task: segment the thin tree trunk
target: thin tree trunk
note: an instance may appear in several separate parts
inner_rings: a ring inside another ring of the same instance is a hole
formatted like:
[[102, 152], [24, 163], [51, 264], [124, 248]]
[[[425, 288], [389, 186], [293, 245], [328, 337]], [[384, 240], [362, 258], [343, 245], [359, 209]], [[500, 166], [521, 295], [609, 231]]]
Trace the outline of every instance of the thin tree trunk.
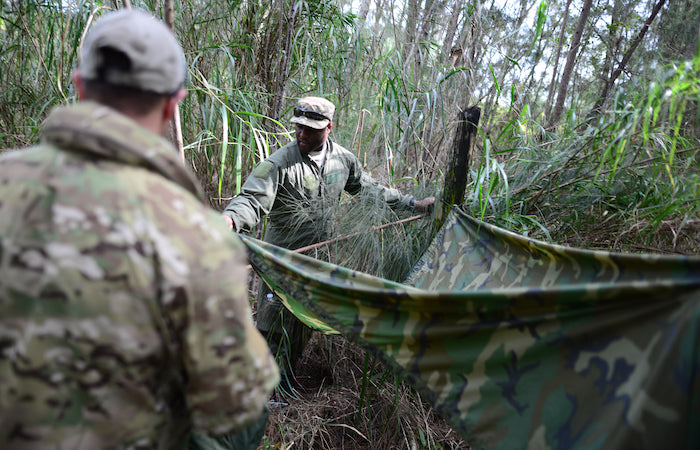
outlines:
[[[386, 24], [383, 22], [384, 18], [384, 13], [385, 9], [390, 9], [385, 7], [384, 0], [376, 0], [375, 19], [373, 30], [375, 36], [381, 33], [383, 34], [384, 29]], [[390, 1], [390, 5], [393, 10], [393, 1], [388, 0], [386, 1]]]
[[566, 64], [563, 70], [558, 90], [557, 99], [549, 125], [550, 129], [556, 127], [561, 118], [563, 112], [565, 99], [567, 95], [568, 85], [572, 74], [584, 28], [592, 7], [592, 0], [584, 0], [584, 2], [574, 35], [573, 35], [567, 58]]
[[416, 39], [417, 34], [418, 20], [420, 16], [420, 0], [409, 0], [406, 2], [405, 11], [406, 22], [405, 29], [405, 38], [404, 47], [402, 53], [403, 59], [403, 63], [405, 67], [409, 64], [415, 47], [417, 38]]
[[545, 104], [546, 112], [546, 116], [549, 120], [552, 110], [551, 105], [554, 97], [554, 93], [556, 89], [556, 80], [558, 73], [558, 67], [564, 42], [566, 27], [568, 23], [569, 11], [571, 3], [571, 0], [567, 0], [559, 34], [555, 57], [554, 58], [554, 67], [552, 73], [552, 77], [547, 99]]
[[425, 7], [423, 12], [420, 30], [417, 37], [417, 41], [413, 51], [417, 54], [416, 61], [414, 66], [416, 83], [419, 79], [420, 69], [423, 65], [424, 58], [421, 43], [428, 40], [433, 27], [435, 11], [438, 4], [435, 0], [426, 0]]
[[284, 48], [281, 53], [277, 70], [276, 82], [270, 116], [278, 121], [281, 116], [282, 103], [286, 87], [286, 83], [289, 73], [289, 57], [293, 40], [296, 20], [296, 9], [295, 4], [296, 0], [292, 0], [290, 7], [286, 8], [284, 0], [280, 0], [280, 17], [279, 36], [282, 37], [283, 25], [286, 25], [286, 35], [284, 43]]
[[633, 53], [642, 41], [648, 30], [651, 24], [663, 6], [666, 2], [666, 0], [658, 0], [652, 11], [639, 32], [632, 42], [629, 48], [623, 57], [618, 66], [606, 82], [603, 88], [603, 92], [587, 116], [590, 118], [597, 116], [600, 112], [616, 80], [625, 68], [629, 62]]
[[602, 39], [605, 45], [606, 50], [606, 54], [601, 73], [598, 78], [601, 85], [601, 91], [603, 91], [606, 84], [613, 71], [614, 61], [619, 59], [620, 49], [624, 34], [623, 27], [618, 26], [618, 24], [624, 23], [624, 9], [622, 4], [622, 0], [615, 0], [610, 15], [610, 25], [607, 27], [608, 31], [606, 38]]
[[[462, 49], [466, 49], [462, 56], [466, 60], [464, 65], [468, 68], [467, 75], [468, 79], [466, 89], [469, 96], [473, 93], [475, 82], [475, 77], [478, 70], [477, 66], [479, 65], [478, 61], [483, 55], [483, 47], [482, 22], [482, 2], [477, 2], [469, 17], [465, 22], [465, 26], [463, 32], [464, 38], [460, 40]], [[479, 57], [477, 57], [477, 50], [479, 53]]]
[[[170, 30], [174, 32], [174, 21], [175, 17], [174, 6], [174, 0], [165, 0], [163, 8], [164, 8], [164, 21]], [[127, 1], [129, 0], [124, 0]]]
[[[456, 34], [457, 27], [461, 13], [461, 7], [462, 3], [455, 0], [452, 0], [452, 13], [449, 20], [442, 49], [443, 61], [448, 65], [452, 58], [454, 44], [454, 38]], [[456, 64], [452, 63], [453, 67]]]
[[[185, 163], [184, 147], [179, 108], [179, 105], [176, 105], [171, 123], [171, 125], [173, 132], [174, 143], [180, 155], [182, 162]], [[174, 7], [173, 0], [165, 0], [164, 5], [164, 21], [167, 27], [174, 33]], [[126, 3], [130, 0], [123, 0]]]
[[366, 21], [369, 10], [371, 0], [362, 0], [361, 6], [360, 7], [360, 11], [358, 16], [363, 22]]

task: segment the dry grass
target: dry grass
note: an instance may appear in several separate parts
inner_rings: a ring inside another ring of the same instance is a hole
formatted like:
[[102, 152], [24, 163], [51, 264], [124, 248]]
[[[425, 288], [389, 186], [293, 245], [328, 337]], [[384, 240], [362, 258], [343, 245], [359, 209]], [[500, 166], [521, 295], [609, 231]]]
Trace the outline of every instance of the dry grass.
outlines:
[[654, 223], [648, 219], [625, 220], [618, 214], [611, 214], [605, 215], [601, 213], [586, 221], [579, 221], [575, 227], [552, 223], [546, 225], [551, 229], [560, 228], [561, 234], [556, 236], [555, 241], [567, 246], [597, 250], [631, 253], [645, 253], [687, 255], [700, 255], [700, 220], [696, 218], [669, 217]]
[[266, 436], [260, 448], [312, 449], [469, 449], [468, 444], [410, 388], [401, 383], [378, 361], [370, 370], [366, 368], [366, 352], [341, 336], [325, 336], [315, 333], [297, 366], [298, 379], [312, 392], [297, 395], [293, 398], [287, 397], [285, 402], [272, 403]]

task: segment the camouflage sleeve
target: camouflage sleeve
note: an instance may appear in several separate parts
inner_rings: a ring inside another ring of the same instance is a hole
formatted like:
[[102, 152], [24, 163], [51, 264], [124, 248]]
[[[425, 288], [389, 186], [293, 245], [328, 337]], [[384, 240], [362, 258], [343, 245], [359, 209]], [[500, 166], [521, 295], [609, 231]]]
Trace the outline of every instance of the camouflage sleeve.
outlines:
[[247, 288], [248, 276], [244, 247], [237, 236], [229, 232], [222, 224], [218, 215], [212, 212], [208, 225], [210, 232], [207, 241], [194, 257], [202, 261], [190, 273], [192, 299], [188, 304], [188, 320], [181, 336], [187, 376], [186, 398], [190, 409], [194, 430], [208, 435], [220, 435], [235, 431], [257, 419], [279, 379], [277, 368], [265, 341], [254, 326], [248, 302]]
[[276, 197], [279, 179], [279, 171], [273, 162], [266, 160], [259, 163], [244, 183], [241, 193], [234, 198], [225, 209], [223, 213], [231, 217], [234, 225], [234, 232], [247, 232], [252, 230], [262, 218], [270, 212]]
[[362, 170], [359, 160], [353, 154], [347, 164], [349, 168], [349, 175], [345, 190], [349, 193], [353, 195], [357, 194], [362, 189], [366, 189], [382, 197], [389, 206], [395, 209], [412, 209], [411, 201], [415, 198], [411, 195], [405, 195], [396, 189], [386, 187], [379, 184], [367, 173]]
[[203, 206], [193, 196], [182, 196], [168, 187], [154, 185], [148, 190], [167, 200], [171, 207], [153, 201], [154, 217], [158, 217], [158, 230], [152, 235], [158, 260], [161, 306], [166, 323], [161, 328], [174, 335], [165, 339], [177, 342], [176, 348], [181, 348], [182, 364], [185, 375], [185, 398], [188, 405], [194, 431], [204, 434], [216, 436], [239, 430], [258, 418], [279, 379], [277, 367], [266, 343], [255, 327], [248, 301], [248, 273], [245, 249], [237, 235], [230, 233], [217, 212]]

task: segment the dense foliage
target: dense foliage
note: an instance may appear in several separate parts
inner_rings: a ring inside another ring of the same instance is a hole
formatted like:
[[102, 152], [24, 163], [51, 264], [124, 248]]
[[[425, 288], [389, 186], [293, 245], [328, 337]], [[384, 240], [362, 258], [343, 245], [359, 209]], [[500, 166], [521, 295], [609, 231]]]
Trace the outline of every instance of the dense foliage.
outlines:
[[[217, 208], [238, 191], [250, 168], [289, 138], [288, 113], [299, 95], [326, 95], [338, 105], [334, 138], [356, 152], [377, 179], [409, 191], [440, 192], [459, 109], [476, 104], [482, 109], [478, 150], [473, 159], [467, 206], [509, 228], [560, 242], [588, 245], [583, 230], [592, 229], [593, 244], [634, 251], [633, 243], [662, 250], [696, 251], [681, 239], [684, 231], [694, 229], [698, 211], [697, 140], [700, 130], [698, 111], [698, 46], [700, 1], [623, 2], [469, 1], [437, 0], [394, 2], [365, 0], [359, 3], [279, 0], [275, 2], [201, 0], [175, 3], [175, 29], [188, 55], [190, 93], [181, 110], [186, 160], [193, 167]], [[20, 147], [36, 141], [42, 120], [52, 105], [75, 100], [70, 76], [85, 27], [104, 11], [129, 2], [36, 0], [25, 1], [5, 0], [1, 11], [0, 140], [2, 147]], [[163, 15], [163, 1], [132, 1], [132, 5]], [[670, 243], [653, 242], [655, 233], [666, 226], [674, 237]], [[621, 227], [633, 235], [626, 239], [613, 229]], [[558, 119], [554, 111], [560, 102], [565, 107]], [[644, 230], [645, 240], [635, 238]]]

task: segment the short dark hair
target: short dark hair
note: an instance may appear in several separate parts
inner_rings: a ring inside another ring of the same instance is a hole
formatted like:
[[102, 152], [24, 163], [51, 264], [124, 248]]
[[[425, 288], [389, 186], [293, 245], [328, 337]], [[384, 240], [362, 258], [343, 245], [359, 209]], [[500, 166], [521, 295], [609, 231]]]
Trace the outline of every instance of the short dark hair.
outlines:
[[99, 103], [119, 111], [133, 115], [137, 117], [142, 117], [151, 113], [169, 96], [156, 93], [113, 84], [107, 82], [94, 80], [84, 80], [85, 87], [84, 94], [86, 100], [93, 100]]

